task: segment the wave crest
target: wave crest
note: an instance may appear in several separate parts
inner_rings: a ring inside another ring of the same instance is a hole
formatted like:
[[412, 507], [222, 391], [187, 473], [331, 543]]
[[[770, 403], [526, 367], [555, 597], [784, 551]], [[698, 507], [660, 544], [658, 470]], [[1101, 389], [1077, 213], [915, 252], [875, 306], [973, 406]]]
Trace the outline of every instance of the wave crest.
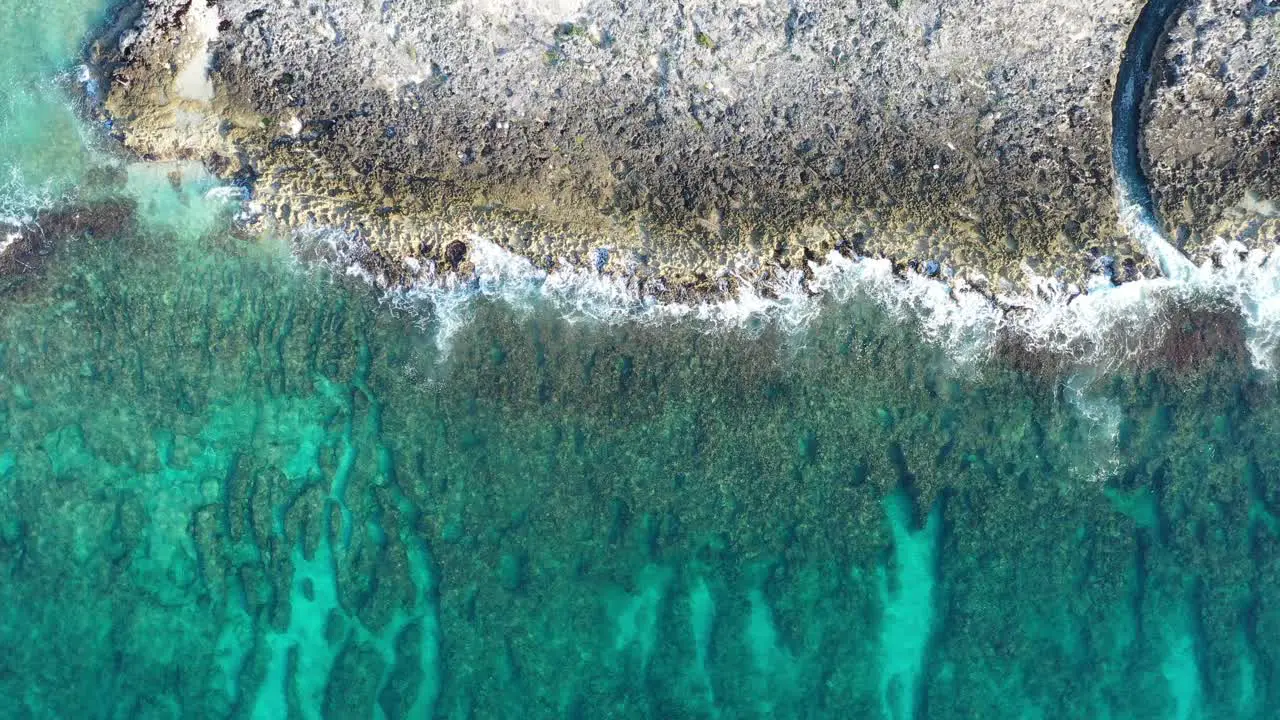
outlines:
[[1272, 372], [1280, 340], [1280, 250], [1248, 250], [1238, 242], [1219, 239], [1198, 266], [1189, 260], [1177, 277], [1142, 278], [1117, 285], [1100, 269], [1084, 289], [1052, 278], [1034, 277], [1027, 292], [1016, 294], [988, 293], [983, 277], [930, 277], [914, 270], [898, 273], [887, 258], [850, 257], [834, 251], [810, 265], [808, 273], [776, 267], [729, 273], [734, 289], [724, 297], [692, 302], [661, 301], [636, 278], [562, 263], [548, 271], [480, 236], [469, 237], [467, 267], [454, 271], [407, 256], [389, 264], [358, 237], [334, 230], [313, 228], [294, 233], [293, 251], [306, 264], [316, 262], [377, 287], [390, 310], [414, 316], [423, 328], [434, 333], [439, 349], [446, 354], [454, 335], [472, 319], [476, 299], [492, 299], [521, 311], [550, 306], [567, 322], [655, 324], [680, 320], [700, 322], [709, 331], [723, 329], [756, 332], [770, 324], [788, 334], [802, 333], [821, 313], [825, 304], [870, 300], [896, 321], [914, 323], [924, 341], [945, 351], [960, 366], [972, 366], [990, 359], [1002, 341], [1015, 340], [1027, 351], [1051, 356], [1058, 365], [1080, 365], [1108, 372], [1160, 351], [1179, 313], [1190, 307], [1240, 314], [1252, 365]]

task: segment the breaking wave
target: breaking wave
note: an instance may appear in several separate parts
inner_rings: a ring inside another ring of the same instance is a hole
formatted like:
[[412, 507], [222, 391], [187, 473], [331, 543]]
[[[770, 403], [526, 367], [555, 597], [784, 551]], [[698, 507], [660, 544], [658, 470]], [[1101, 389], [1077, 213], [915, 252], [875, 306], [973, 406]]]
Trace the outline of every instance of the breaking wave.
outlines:
[[1025, 294], [988, 294], [980, 277], [931, 277], [916, 271], [896, 272], [888, 259], [848, 256], [834, 251], [804, 271], [776, 268], [754, 275], [734, 273], [737, 290], [727, 297], [693, 302], [662, 301], [645, 291], [638, 279], [566, 264], [548, 271], [482, 237], [470, 237], [466, 271], [447, 270], [409, 257], [400, 259], [402, 274], [392, 281], [373, 259], [373, 251], [359, 239], [338, 231], [312, 228], [294, 233], [293, 252], [307, 264], [319, 263], [377, 287], [387, 308], [410, 315], [433, 334], [442, 352], [472, 317], [477, 299], [495, 300], [522, 311], [549, 306], [569, 322], [658, 324], [678, 320], [699, 322], [709, 331], [728, 329], [753, 332], [770, 325], [787, 333], [803, 333], [829, 304], [872, 301], [896, 321], [915, 323], [923, 340], [942, 349], [962, 367], [992, 358], [1002, 340], [1014, 338], [1029, 350], [1106, 372], [1158, 349], [1179, 308], [1194, 307], [1239, 314], [1254, 367], [1273, 371], [1280, 338], [1280, 250], [1250, 250], [1238, 242], [1219, 239], [1197, 265], [1184, 257], [1184, 270], [1173, 277], [1143, 278], [1117, 285], [1103, 268], [1083, 288], [1051, 278], [1035, 277]]

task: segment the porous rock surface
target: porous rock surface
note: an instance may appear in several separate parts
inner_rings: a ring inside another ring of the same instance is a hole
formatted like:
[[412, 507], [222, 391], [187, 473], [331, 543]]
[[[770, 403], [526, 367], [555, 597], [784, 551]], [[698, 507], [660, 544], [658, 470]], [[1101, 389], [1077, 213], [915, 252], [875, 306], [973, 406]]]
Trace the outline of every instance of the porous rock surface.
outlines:
[[[607, 271], [631, 274], [654, 291], [723, 287], [725, 274], [748, 275], [767, 267], [799, 267], [835, 248], [981, 273], [999, 290], [1014, 287], [1030, 272], [1079, 279], [1104, 252], [1134, 272], [1148, 267], [1117, 224], [1110, 165], [1110, 106], [1115, 68], [1141, 1], [893, 0], [712, 0], [683, 2], [356, 0], [148, 0], [138, 19], [102, 36], [95, 49], [96, 64], [109, 78], [105, 107], [127, 145], [145, 156], [199, 158], [223, 176], [251, 180], [266, 225], [328, 225], [356, 232], [390, 258], [413, 255], [455, 266], [447, 248], [477, 232], [540, 264], [591, 264], [595, 247], [611, 247]], [[1220, 0], [1193, 0], [1174, 30], [1171, 69], [1160, 77], [1149, 135], [1158, 200], [1184, 243], [1206, 241], [1223, 214], [1242, 199], [1255, 216], [1275, 185], [1267, 148], [1275, 87], [1264, 67], [1276, 47], [1274, 23], [1264, 2], [1237, 9]], [[1217, 74], [1203, 72], [1209, 57], [1230, 47]]]
[[1149, 170], [1163, 219], [1174, 238], [1187, 247], [1201, 245], [1216, 235], [1243, 238], [1247, 243], [1270, 244], [1280, 235], [1280, 213], [1274, 203], [1280, 179], [1280, 123], [1280, 82], [1275, 61], [1280, 35], [1280, 1], [1231, 2], [1224, 0], [1197, 0], [1188, 3], [1179, 20], [1170, 28], [1161, 67], [1152, 84], [1146, 130]]

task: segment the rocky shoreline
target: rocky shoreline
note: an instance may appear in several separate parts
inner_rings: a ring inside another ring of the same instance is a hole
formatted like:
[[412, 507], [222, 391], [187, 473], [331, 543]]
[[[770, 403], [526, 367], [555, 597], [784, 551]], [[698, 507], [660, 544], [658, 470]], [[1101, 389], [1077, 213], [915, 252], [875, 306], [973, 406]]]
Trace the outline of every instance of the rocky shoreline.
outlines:
[[[465, 271], [467, 238], [479, 234], [547, 269], [564, 263], [627, 275], [660, 296], [705, 295], [778, 268], [802, 268], [833, 250], [890, 257], [902, 267], [981, 278], [992, 292], [1017, 292], [1033, 274], [1081, 283], [1107, 257], [1121, 280], [1157, 272], [1118, 222], [1111, 169], [1111, 104], [1117, 65], [1141, 1], [1025, 3], [997, 0], [965, 2], [737, 2], [611, 4], [537, 0], [508, 4], [407, 0], [370, 6], [336, 0], [283, 7], [257, 0], [133, 3], [92, 48], [91, 66], [100, 74], [104, 114], [126, 146], [145, 158], [201, 160], [218, 175], [251, 186], [263, 229], [329, 225], [367, 241], [389, 268], [406, 256]], [[1214, 0], [1191, 0], [1169, 30], [1169, 40], [1157, 56], [1142, 131], [1156, 207], [1177, 247], [1192, 254], [1220, 234], [1268, 244], [1280, 229], [1272, 203], [1278, 179], [1268, 160], [1280, 141], [1272, 122], [1280, 87], [1266, 70], [1277, 30], [1270, 5], [1237, 10]]]

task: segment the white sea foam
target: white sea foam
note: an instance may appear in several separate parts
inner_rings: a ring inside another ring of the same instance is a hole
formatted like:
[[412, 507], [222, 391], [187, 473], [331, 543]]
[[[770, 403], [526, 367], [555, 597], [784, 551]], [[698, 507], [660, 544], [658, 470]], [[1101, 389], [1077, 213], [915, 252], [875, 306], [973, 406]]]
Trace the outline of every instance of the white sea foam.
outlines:
[[10, 166], [6, 169], [0, 167], [0, 223], [14, 227], [21, 227], [31, 222], [35, 214], [54, 205], [57, 197], [52, 180], [41, 185], [27, 182], [20, 170], [14, 166]]
[[[0, 235], [0, 256], [2, 256], [8, 249], [10, 247], [23, 237], [20, 231], [14, 230]], [[3, 223], [3, 219], [0, 219], [0, 223]]]
[[54, 206], [58, 196], [51, 181], [35, 187], [27, 183], [19, 169], [11, 165], [7, 171], [0, 170], [5, 178], [0, 184], [0, 256], [2, 256], [31, 230], [39, 212], [46, 210]]
[[1195, 273], [1194, 265], [1183, 253], [1173, 246], [1153, 224], [1140, 206], [1129, 198], [1123, 190], [1117, 190], [1117, 197], [1120, 225], [1144, 251], [1144, 252], [1159, 268], [1164, 277], [1176, 280], [1187, 280]]
[[1244, 320], [1246, 341], [1255, 367], [1269, 371], [1276, 370], [1276, 352], [1280, 342], [1280, 246], [1267, 251], [1259, 249], [1247, 250], [1241, 243], [1218, 238], [1213, 245], [1211, 255], [1197, 270], [1192, 281], [1195, 286], [1214, 296], [1228, 300], [1238, 308]]
[[885, 302], [886, 308], [902, 317], [922, 317], [925, 336], [975, 357], [1000, 313], [977, 293], [956, 294], [948, 285], [915, 275], [904, 280], [894, 276], [890, 262], [880, 259], [849, 259], [833, 252], [824, 263], [815, 264], [811, 278], [796, 270], [775, 272], [755, 279], [737, 275], [738, 292], [731, 298], [690, 303], [661, 301], [643, 291], [637, 279], [561, 264], [561, 268], [549, 272], [479, 236], [469, 238], [468, 260], [474, 268], [468, 273], [445, 271], [409, 257], [402, 260], [413, 279], [407, 286], [390, 287], [386, 277], [369, 272], [365, 263], [370, 251], [361, 241], [339, 232], [312, 229], [298, 233], [296, 242], [305, 257], [314, 258], [384, 290], [383, 300], [394, 310], [414, 314], [433, 330], [443, 348], [470, 319], [475, 299], [492, 298], [525, 312], [544, 302], [557, 309], [566, 321], [651, 324], [680, 319], [696, 320], [710, 327], [751, 331], [771, 322], [790, 332], [804, 330], [818, 314], [825, 294], [842, 301], [861, 291]]
[[1035, 277], [1027, 294], [987, 296], [962, 278], [934, 279], [915, 272], [898, 275], [886, 258], [848, 257], [836, 252], [811, 265], [809, 274], [778, 269], [751, 277], [735, 273], [738, 291], [729, 298], [691, 303], [658, 301], [633, 278], [562, 264], [549, 272], [479, 236], [469, 238], [468, 260], [474, 268], [466, 273], [448, 271], [407, 257], [403, 261], [411, 282], [397, 285], [368, 269], [369, 248], [358, 239], [336, 231], [312, 230], [298, 233], [295, 243], [307, 255], [383, 290], [383, 301], [394, 311], [412, 314], [433, 331], [442, 349], [471, 318], [476, 298], [490, 298], [526, 312], [541, 303], [556, 308], [566, 321], [651, 324], [678, 319], [695, 319], [710, 328], [757, 329], [770, 322], [789, 332], [801, 332], [818, 316], [825, 301], [845, 302], [861, 297], [877, 302], [895, 320], [917, 323], [923, 339], [944, 349], [962, 365], [982, 361], [994, 351], [1001, 333], [1014, 333], [1033, 349], [1105, 369], [1153, 349], [1174, 304], [1199, 299], [1235, 304], [1244, 316], [1255, 365], [1269, 370], [1280, 339], [1280, 250], [1267, 254], [1221, 241], [1213, 254], [1198, 267], [1188, 260], [1181, 278], [1146, 278], [1114, 286], [1101, 274], [1092, 279], [1088, 291], [1055, 280]]
[[1274, 356], [1280, 345], [1280, 249], [1247, 251], [1240, 243], [1219, 239], [1196, 265], [1151, 228], [1139, 240], [1168, 276], [1138, 279], [1115, 286], [1102, 269], [1082, 288], [1058, 280], [1033, 276], [1026, 293], [989, 295], [976, 289], [982, 278], [951, 277], [939, 280], [917, 272], [897, 273], [886, 258], [849, 257], [833, 251], [804, 272], [776, 268], [728, 273], [737, 289], [730, 297], [693, 302], [659, 301], [635, 278], [573, 265], [563, 260], [550, 272], [478, 235], [468, 238], [468, 272], [451, 271], [411, 258], [402, 258], [409, 282], [394, 283], [368, 270], [370, 249], [358, 239], [333, 230], [300, 231], [294, 241], [300, 252], [382, 289], [384, 302], [395, 312], [410, 313], [432, 331], [443, 350], [471, 318], [476, 299], [489, 298], [521, 310], [552, 306], [569, 322], [654, 324], [679, 319], [701, 322], [708, 327], [753, 331], [770, 324], [789, 332], [802, 333], [828, 304], [864, 299], [875, 302], [897, 321], [915, 323], [923, 339], [943, 349], [963, 367], [991, 357], [1003, 335], [1016, 337], [1031, 350], [1048, 353], [1064, 361], [1105, 371], [1158, 348], [1173, 311], [1194, 304], [1240, 312], [1255, 367], [1274, 370]]

